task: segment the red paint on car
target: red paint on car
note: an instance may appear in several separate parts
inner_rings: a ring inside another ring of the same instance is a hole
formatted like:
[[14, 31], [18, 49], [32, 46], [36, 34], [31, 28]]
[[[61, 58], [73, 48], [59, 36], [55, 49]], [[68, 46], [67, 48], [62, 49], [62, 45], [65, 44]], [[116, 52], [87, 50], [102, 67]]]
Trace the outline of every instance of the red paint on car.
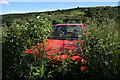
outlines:
[[[34, 53], [32, 54], [36, 53], [39, 54], [38, 49], [41, 49], [45, 51], [46, 51], [46, 52], [48, 55], [44, 57], [47, 59], [49, 58], [47, 57], [51, 58], [56, 61], [63, 61], [61, 60], [66, 59], [70, 60], [70, 59], [74, 61], [77, 60], [75, 61], [80, 61], [79, 58], [80, 58], [80, 54], [82, 53], [79, 49], [79, 52], [77, 48], [81, 45], [76, 44], [78, 43], [78, 42], [82, 44], [83, 44], [83, 41], [82, 40], [78, 40], [78, 37], [82, 36], [80, 34], [84, 34], [83, 29], [84, 28], [83, 24], [56, 24], [55, 26], [54, 24], [53, 30], [54, 32], [52, 36], [51, 37], [50, 36], [48, 40], [43, 42], [42, 44], [38, 43], [37, 44], [36, 46], [31, 46], [30, 49], [25, 50], [25, 53]], [[79, 34], [80, 35], [76, 35], [75, 32], [73, 36], [73, 32], [77, 31], [75, 30], [79, 30]], [[82, 65], [85, 61], [83, 58], [81, 61]], [[43, 45], [47, 47], [44, 49], [42, 49], [42, 47]], [[84, 71], [82, 70], [86, 67], [81, 67], [81, 71]], [[63, 37], [60, 37], [61, 34], [64, 34]], [[66, 39], [69, 38], [71, 39]], [[68, 56], [69, 54], [69, 58]], [[41, 48], [40, 47], [41, 45]], [[54, 55], [56, 56], [53, 56]]]

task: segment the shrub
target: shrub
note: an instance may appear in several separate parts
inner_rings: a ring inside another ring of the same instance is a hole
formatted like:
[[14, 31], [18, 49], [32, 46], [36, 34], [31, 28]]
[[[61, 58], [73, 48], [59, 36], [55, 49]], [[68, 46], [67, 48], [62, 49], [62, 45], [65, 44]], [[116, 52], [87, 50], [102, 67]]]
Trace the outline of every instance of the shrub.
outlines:
[[[84, 49], [86, 50], [86, 54], [85, 59], [87, 60], [85, 72], [88, 76], [86, 77], [93, 78], [109, 78], [109, 79], [113, 78], [117, 78], [119, 77], [120, 65], [120, 61], [119, 56], [120, 56], [119, 52], [120, 53], [118, 49], [118, 31], [114, 28], [117, 26], [113, 23], [115, 22], [112, 22], [106, 25], [104, 24], [100, 24], [100, 26], [94, 26], [96, 25], [90, 26], [86, 26], [85, 31], [86, 31], [84, 36], [85, 44]], [[111, 21], [113, 20], [109, 20], [107, 22]]]
[[[47, 35], [49, 32], [50, 34], [51, 25], [51, 21], [50, 23], [46, 17], [47, 16], [43, 14], [41, 15], [40, 15], [35, 19], [26, 20], [26, 21], [25, 25], [20, 25], [15, 22], [10, 26], [3, 25], [3, 48], [2, 46], [3, 54], [3, 79], [11, 79], [13, 80], [18, 78], [21, 79], [33, 79], [31, 80], [38, 78], [36, 77], [43, 78], [45, 67], [45, 61], [41, 62], [42, 60], [38, 63], [41, 63], [39, 64], [33, 60], [34, 58], [30, 53], [29, 55], [24, 53], [25, 49], [29, 48], [29, 47], [34, 45], [39, 42], [40, 44], [41, 40], [46, 40], [48, 36]], [[39, 66], [34, 66], [37, 65]]]

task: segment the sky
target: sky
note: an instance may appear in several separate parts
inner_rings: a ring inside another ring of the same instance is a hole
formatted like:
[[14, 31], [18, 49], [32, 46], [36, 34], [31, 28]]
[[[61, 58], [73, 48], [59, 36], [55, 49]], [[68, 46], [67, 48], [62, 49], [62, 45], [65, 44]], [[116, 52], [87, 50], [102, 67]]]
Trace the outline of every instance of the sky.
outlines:
[[120, 0], [5, 0], [8, 2], [119, 2]]
[[[22, 1], [12, 0], [12, 2], [9, 0], [4, 0], [0, 1], [0, 6], [1, 8], [0, 13], [2, 14], [6, 14], [21, 13], [36, 12], [51, 11], [61, 9], [59, 10], [66, 9], [81, 7], [90, 7], [105, 6], [118, 6], [118, 4], [119, 0], [112, 0], [114, 1], [110, 0], [106, 0], [106, 3], [104, 0], [104, 2], [97, 0], [99, 1], [95, 0], [91, 0], [90, 2], [86, 2], [90, 0], [85, 1], [87, 0], [84, 0], [84, 3], [83, 0], [82, 1], [76, 0], [73, 1], [75, 2], [71, 2], [74, 0], [69, 0], [69, 3], [68, 1], [67, 3], [68, 0], [67, 1], [65, 0], [64, 1], [64, 2], [61, 0], [61, 2], [57, 2], [57, 0], [56, 1], [52, 0], [51, 3], [49, 0], [47, 3], [47, 0], [44, 0], [44, 2], [41, 0], [42, 1], [33, 0], [35, 1], [31, 0], [27, 1], [29, 0], [24, 1], [26, 0]], [[111, 1], [113, 2], [110, 2]]]

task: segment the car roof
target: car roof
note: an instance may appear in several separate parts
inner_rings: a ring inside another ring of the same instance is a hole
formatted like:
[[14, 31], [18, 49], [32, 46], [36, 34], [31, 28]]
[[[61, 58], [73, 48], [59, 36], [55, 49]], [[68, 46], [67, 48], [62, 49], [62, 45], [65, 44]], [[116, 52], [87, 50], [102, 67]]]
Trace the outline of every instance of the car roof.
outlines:
[[82, 24], [57, 24], [53, 26], [61, 26], [72, 25], [78, 25], [79, 27], [79, 25], [82, 26], [84, 25]]

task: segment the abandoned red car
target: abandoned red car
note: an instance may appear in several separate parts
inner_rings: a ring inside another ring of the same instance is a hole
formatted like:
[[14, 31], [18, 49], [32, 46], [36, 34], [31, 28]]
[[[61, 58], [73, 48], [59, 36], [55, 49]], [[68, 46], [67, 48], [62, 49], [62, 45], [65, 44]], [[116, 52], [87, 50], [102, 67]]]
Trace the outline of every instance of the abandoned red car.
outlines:
[[[75, 61], [81, 61], [83, 64], [85, 60], [83, 59], [80, 60], [79, 57], [80, 59], [80, 55], [82, 52], [83, 42], [81, 39], [82, 38], [82, 34], [84, 34], [83, 28], [84, 28], [83, 24], [57, 24], [53, 26], [52, 31], [53, 31], [52, 35], [50, 35], [48, 39], [46, 40], [48, 41], [44, 41], [43, 44], [46, 45], [47, 45], [45, 49], [44, 49], [48, 55], [48, 57], [53, 59], [55, 61], [62, 61], [63, 59], [67, 59]], [[37, 52], [38, 51], [38, 47], [40, 47], [37, 43], [37, 46], [31, 47], [31, 48], [26, 50], [25, 53], [34, 53], [35, 49], [34, 51], [35, 48]], [[47, 56], [46, 59], [48, 59]]]

